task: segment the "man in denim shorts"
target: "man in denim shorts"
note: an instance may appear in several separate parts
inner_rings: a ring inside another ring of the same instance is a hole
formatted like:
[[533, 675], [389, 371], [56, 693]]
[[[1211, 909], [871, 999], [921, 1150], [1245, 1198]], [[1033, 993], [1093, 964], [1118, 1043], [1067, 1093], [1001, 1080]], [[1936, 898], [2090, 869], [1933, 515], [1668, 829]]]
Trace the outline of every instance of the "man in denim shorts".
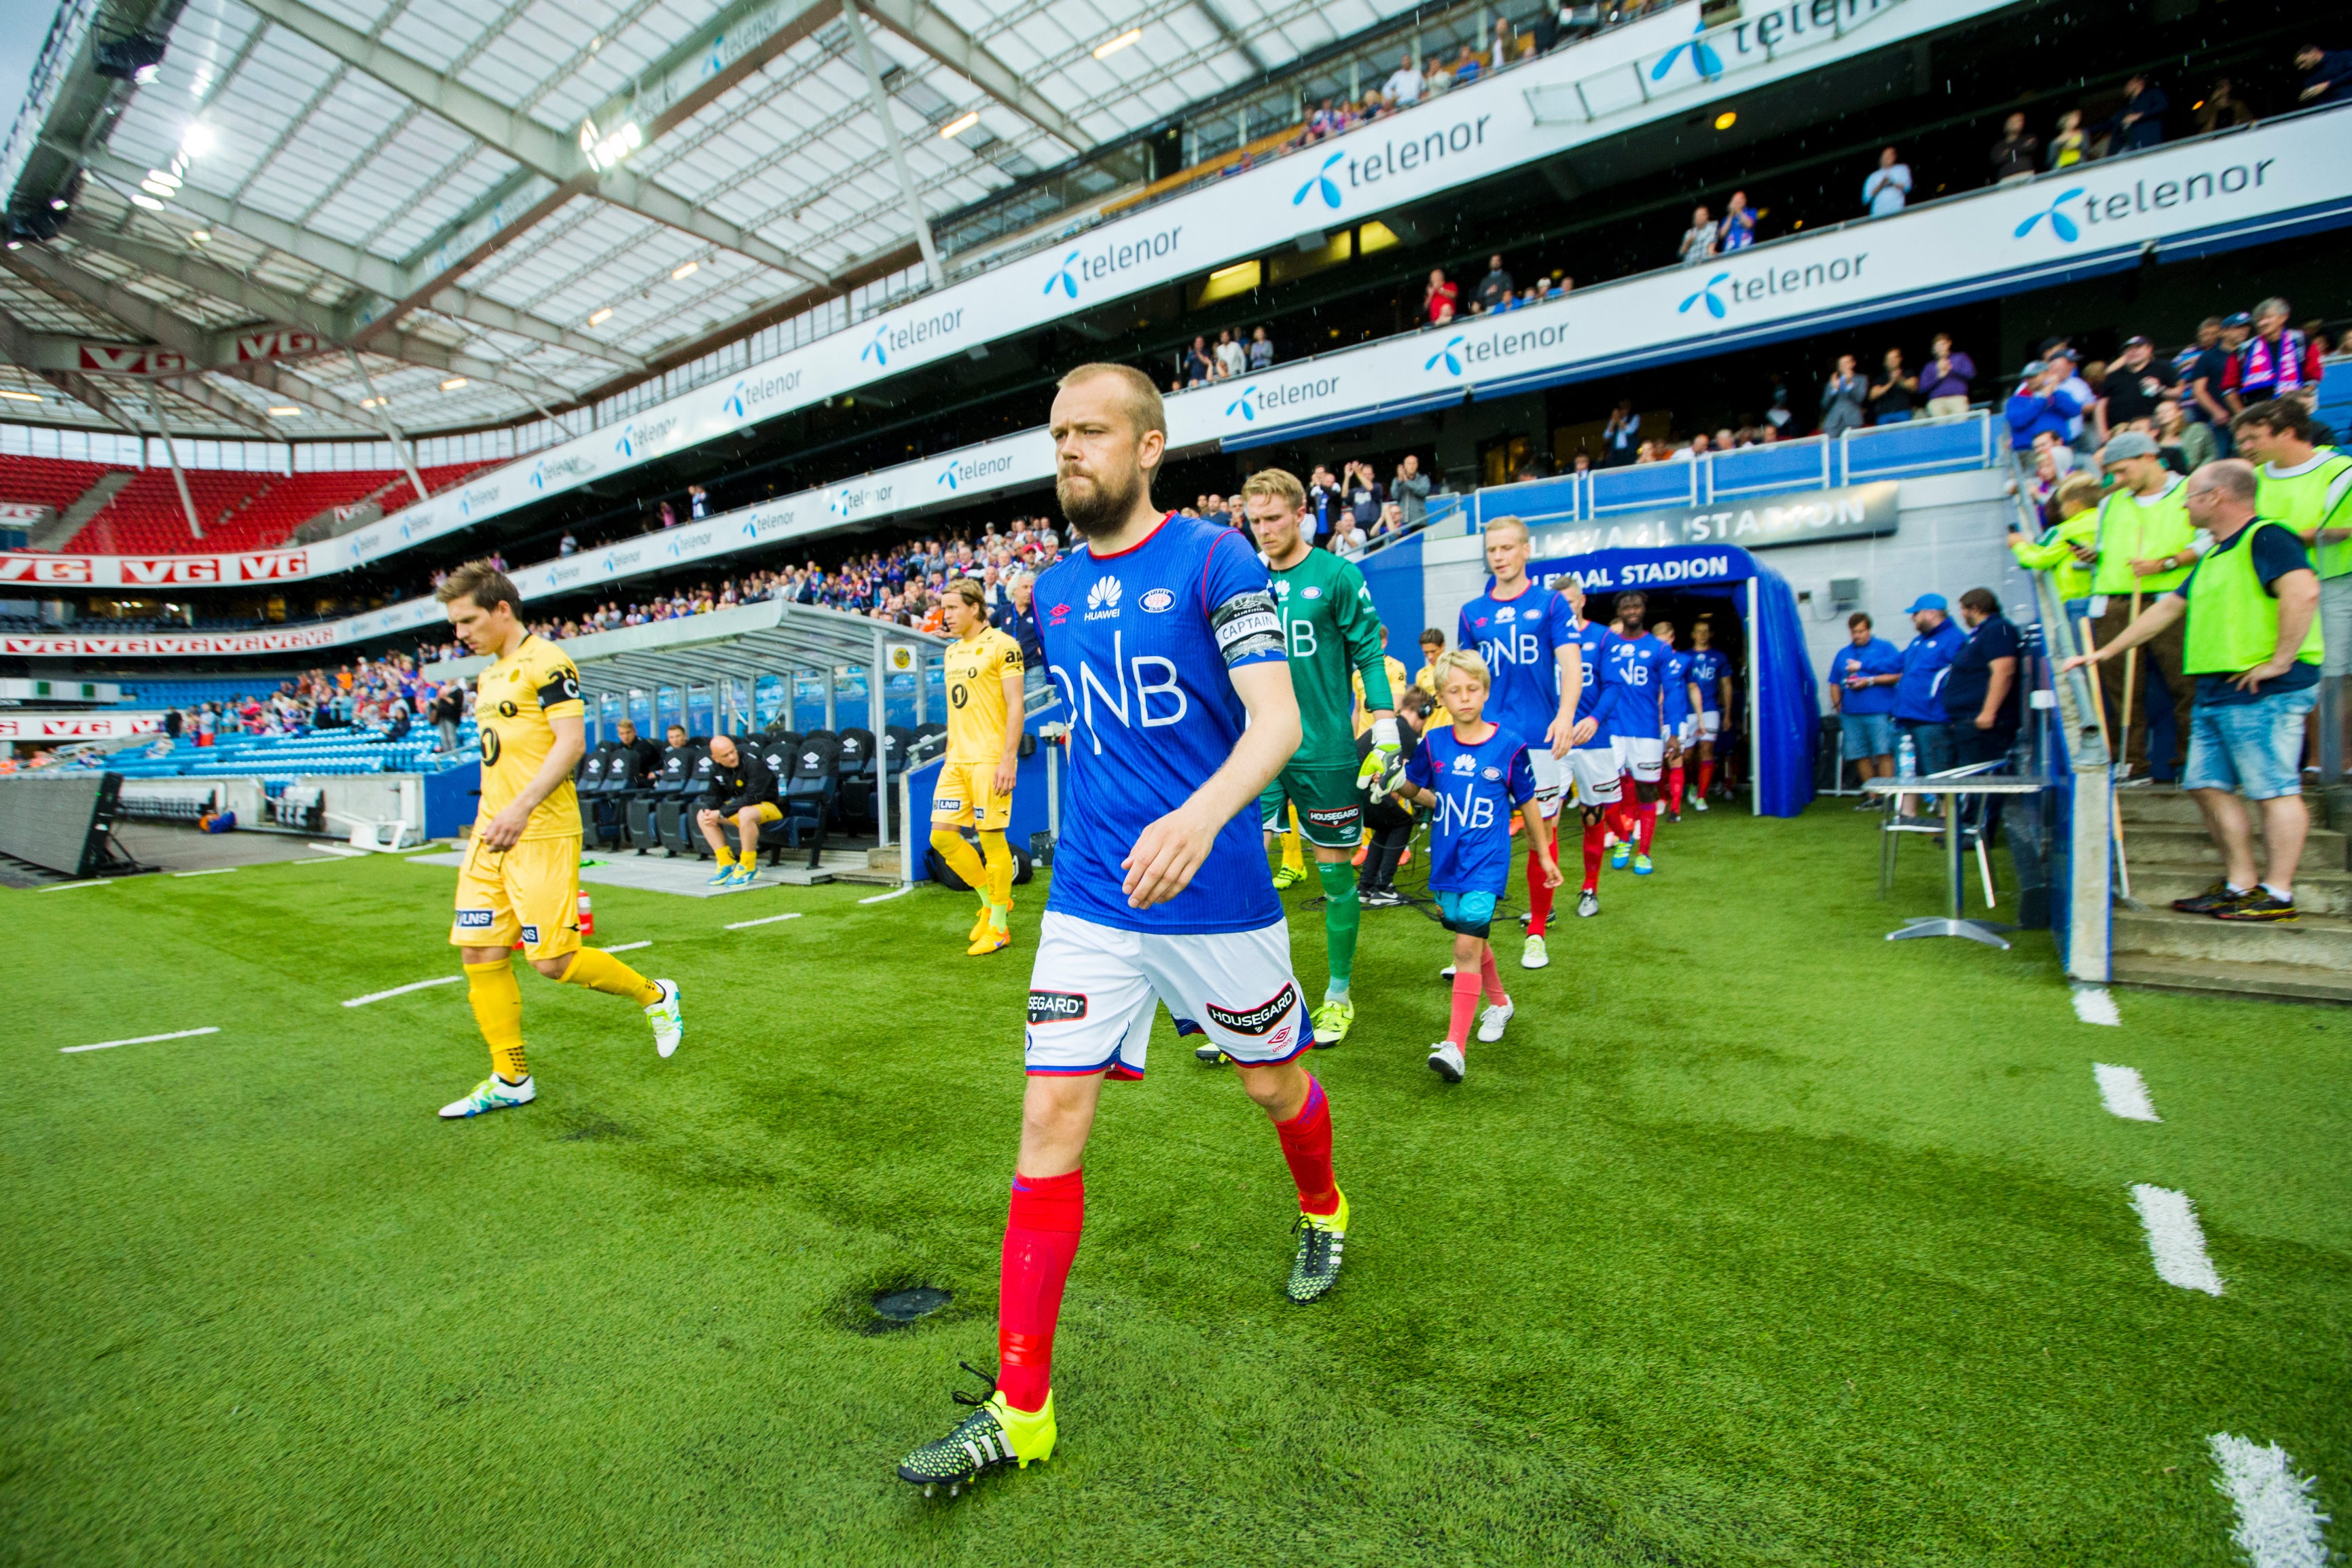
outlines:
[[[2200, 803], [2210, 832], [2224, 854], [2225, 876], [2202, 894], [2175, 901], [2174, 908], [2231, 921], [2272, 922], [2295, 919], [2293, 883], [2309, 825], [2299, 778], [2306, 722], [2318, 693], [2323, 651], [2318, 579], [2300, 537], [2290, 527], [2256, 516], [2257, 476], [2250, 463], [2231, 458], [2206, 464], [2189, 477], [2186, 500], [2191, 518], [2216, 541], [2185, 581], [2162, 597], [2095, 654], [2069, 661], [2068, 667], [2113, 657], [2187, 617], [2183, 669], [2197, 684], [2184, 785]], [[2262, 812], [2267, 864], [2259, 882], [2244, 800], [2256, 801]]]

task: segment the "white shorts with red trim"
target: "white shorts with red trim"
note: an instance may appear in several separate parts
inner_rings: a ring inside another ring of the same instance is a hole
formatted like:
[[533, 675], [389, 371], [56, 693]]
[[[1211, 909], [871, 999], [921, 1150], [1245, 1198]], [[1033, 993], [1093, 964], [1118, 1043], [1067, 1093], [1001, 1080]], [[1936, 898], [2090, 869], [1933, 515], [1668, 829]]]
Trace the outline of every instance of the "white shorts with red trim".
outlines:
[[1549, 744], [1530, 744], [1528, 754], [1536, 789], [1536, 798], [1541, 816], [1549, 819], [1558, 817], [1569, 785], [1568, 771], [1561, 758], [1554, 756]]
[[1165, 1002], [1181, 1034], [1202, 1034], [1242, 1067], [1269, 1065], [1292, 1060], [1313, 1045], [1312, 1025], [1290, 966], [1286, 922], [1239, 933], [1159, 935], [1116, 928], [1050, 910], [1043, 915], [1028, 1001], [1024, 1065], [1030, 1074], [1079, 1075], [1106, 1071], [1117, 1078], [1142, 1078], [1155, 1003]]
[[1654, 783], [1660, 779], [1663, 764], [1664, 742], [1662, 737], [1642, 737], [1618, 736], [1612, 739], [1616, 763], [1621, 772], [1631, 774], [1638, 782]]
[[1606, 737], [1595, 736], [1595, 744], [1570, 751], [1567, 760], [1574, 783], [1576, 803], [1581, 807], [1595, 808], [1614, 804], [1621, 799], [1621, 771], [1613, 746]]

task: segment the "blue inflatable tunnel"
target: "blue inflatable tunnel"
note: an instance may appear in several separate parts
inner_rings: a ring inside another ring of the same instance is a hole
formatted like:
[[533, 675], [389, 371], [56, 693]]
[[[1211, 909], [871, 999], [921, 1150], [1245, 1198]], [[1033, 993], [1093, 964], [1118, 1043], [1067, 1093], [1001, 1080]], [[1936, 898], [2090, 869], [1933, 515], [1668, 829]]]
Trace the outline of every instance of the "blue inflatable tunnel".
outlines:
[[[1784, 817], [1799, 814], [1814, 799], [1814, 771], [1820, 728], [1817, 697], [1794, 593], [1784, 579], [1743, 549], [1727, 544], [1601, 549], [1529, 561], [1529, 575], [1541, 582], [1574, 572], [1590, 594], [1605, 596], [1637, 588], [1648, 593], [1720, 599], [1745, 630], [1738, 699], [1749, 716], [1750, 766], [1757, 784], [1757, 808], [1761, 814]], [[1688, 647], [1686, 628], [1678, 627], [1677, 644]]]

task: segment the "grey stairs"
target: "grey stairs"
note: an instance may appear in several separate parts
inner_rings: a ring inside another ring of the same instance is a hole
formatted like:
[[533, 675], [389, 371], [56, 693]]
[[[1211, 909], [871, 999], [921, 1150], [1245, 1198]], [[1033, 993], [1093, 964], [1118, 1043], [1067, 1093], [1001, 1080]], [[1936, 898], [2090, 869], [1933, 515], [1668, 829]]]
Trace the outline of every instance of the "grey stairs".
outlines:
[[[2292, 922], [2264, 925], [2230, 923], [2173, 911], [2169, 902], [2207, 888], [2221, 873], [2222, 856], [2206, 834], [2196, 801], [2175, 788], [2151, 786], [2119, 789], [2117, 799], [2134, 898], [2147, 908], [2116, 907], [2113, 918], [2113, 977], [2119, 983], [2187, 991], [2352, 1004], [2352, 867], [2345, 831], [2326, 823], [2326, 803], [2315, 794], [2305, 798], [2314, 821], [2294, 888], [2300, 917]], [[2258, 865], [2263, 852], [2258, 810], [2252, 810]]]
[[110, 471], [100, 476], [90, 487], [55, 517], [28, 535], [28, 549], [51, 552], [59, 549], [137, 476], [130, 471]]

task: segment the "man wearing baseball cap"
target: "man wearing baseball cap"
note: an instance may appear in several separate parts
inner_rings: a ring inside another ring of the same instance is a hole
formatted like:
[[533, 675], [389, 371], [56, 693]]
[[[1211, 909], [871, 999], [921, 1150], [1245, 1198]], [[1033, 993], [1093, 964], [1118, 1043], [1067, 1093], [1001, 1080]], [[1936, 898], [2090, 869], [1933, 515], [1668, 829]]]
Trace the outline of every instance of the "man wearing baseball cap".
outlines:
[[[2157, 441], [2137, 430], [2115, 434], [2099, 455], [2111, 487], [2100, 505], [2094, 543], [2090, 633], [2094, 646], [2103, 647], [2119, 635], [2153, 598], [2185, 582], [2208, 541], [2200, 540], [2186, 505], [2187, 483], [2164, 465]], [[2111, 745], [2120, 737], [2124, 776], [2147, 775], [2147, 706], [2161, 692], [2170, 699], [2175, 716], [2173, 767], [2178, 770], [2189, 735], [2194, 686], [2180, 674], [2186, 631], [2177, 621], [2142, 643], [2133, 675], [2118, 672], [2101, 683]], [[2127, 685], [2136, 688], [2128, 714], [2125, 712]]]
[[2096, 404], [2098, 428], [2103, 439], [2123, 430], [2132, 428], [2136, 420], [2153, 420], [2157, 404], [2167, 387], [2164, 367], [2153, 360], [2153, 342], [2144, 335], [2126, 338], [2116, 361], [2109, 366]]
[[[1936, 593], [1922, 593], [1906, 608], [1916, 634], [1902, 652], [1899, 676], [1895, 685], [1895, 728], [1912, 739], [1920, 774], [1942, 771], [1957, 765], [1957, 751], [1952, 725], [1938, 693], [1953, 660], [1967, 638], [1949, 619], [1948, 600]], [[1908, 815], [1906, 796], [1898, 814]]]

